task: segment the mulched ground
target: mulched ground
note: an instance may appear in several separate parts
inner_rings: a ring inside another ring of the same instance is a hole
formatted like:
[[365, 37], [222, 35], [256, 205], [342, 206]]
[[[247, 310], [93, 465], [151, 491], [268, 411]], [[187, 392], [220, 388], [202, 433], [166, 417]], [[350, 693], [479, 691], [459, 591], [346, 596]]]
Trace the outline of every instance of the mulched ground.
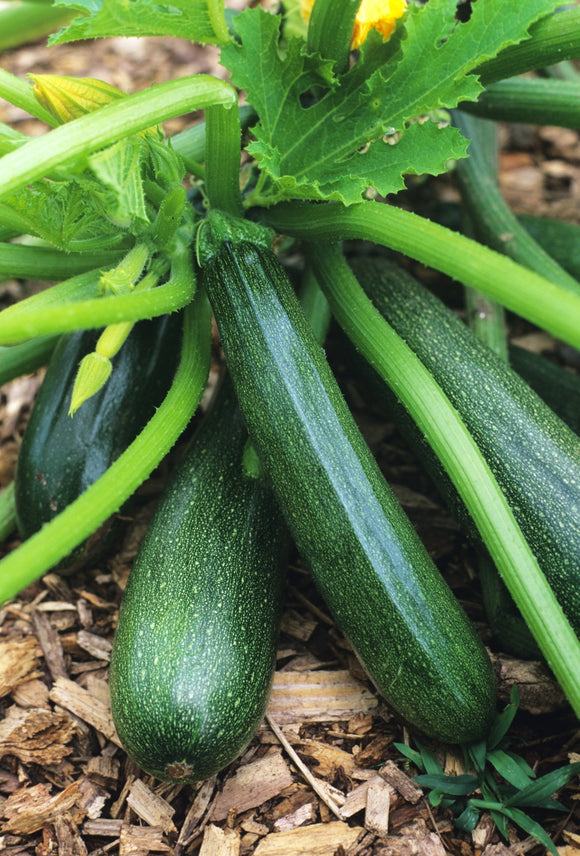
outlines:
[[[503, 843], [486, 814], [472, 835], [457, 832], [446, 809], [435, 808], [407, 777], [414, 771], [402, 764], [394, 742], [412, 742], [412, 736], [375, 693], [343, 638], [339, 634], [295, 555], [292, 560], [273, 693], [266, 720], [243, 756], [211, 781], [181, 788], [154, 780], [135, 767], [118, 744], [108, 705], [107, 671], [120, 598], [141, 537], [163, 483], [166, 465], [139, 491], [117, 549], [72, 577], [48, 574], [0, 612], [0, 853], [73, 856], [105, 854], [189, 853], [204, 856], [324, 854], [340, 856], [444, 856], [504, 856], [544, 850], [514, 829]], [[491, 650], [503, 704], [516, 680], [523, 702], [512, 732], [515, 746], [540, 775], [579, 756], [579, 728], [544, 666], [513, 660], [498, 652], [486, 624], [474, 575], [472, 552], [396, 431], [353, 380], [337, 332], [332, 333], [327, 350], [363, 432], [427, 546]], [[126, 90], [136, 90], [154, 81], [215, 68], [215, 54], [178, 41], [115, 39], [100, 43], [47, 50], [42, 44], [3, 54], [2, 67], [17, 74], [46, 71], [100, 77]], [[550, 128], [503, 128], [500, 183], [514, 210], [578, 220], [580, 138], [576, 132]], [[0, 393], [0, 488], [12, 479], [21, 435], [41, 376], [41, 372], [6, 385]], [[573, 783], [559, 795], [569, 811], [565, 815], [534, 814], [565, 856], [580, 848], [577, 784]], [[419, 211], [438, 200], [452, 202], [458, 198], [450, 177], [412, 185], [405, 201]], [[512, 333], [531, 347], [557, 352], [557, 343], [517, 321]], [[0, 103], [0, 119], [30, 133], [41, 129], [15, 108]], [[447, 770], [462, 773], [462, 760], [450, 747], [427, 741]], [[9, 302], [21, 293], [22, 283], [8, 282], [0, 286], [0, 301]], [[18, 546], [14, 537], [1, 547], [2, 554]], [[169, 124], [172, 132], [184, 126], [182, 120]]]

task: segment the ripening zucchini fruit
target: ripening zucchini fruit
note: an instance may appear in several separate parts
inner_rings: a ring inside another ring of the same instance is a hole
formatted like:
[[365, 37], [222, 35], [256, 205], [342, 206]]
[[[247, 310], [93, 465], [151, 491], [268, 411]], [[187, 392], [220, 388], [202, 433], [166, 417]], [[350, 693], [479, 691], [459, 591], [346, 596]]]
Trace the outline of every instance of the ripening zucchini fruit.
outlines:
[[[518, 374], [479, 340], [467, 326], [435, 296], [406, 272], [386, 259], [376, 262], [366, 259], [353, 265], [359, 281], [378, 310], [427, 367], [459, 413], [474, 438], [506, 497], [517, 521], [575, 632], [580, 632], [580, 439]], [[470, 533], [477, 535], [460, 500], [444, 473], [440, 473], [439, 483]], [[523, 360], [519, 364], [525, 372], [530, 360]]]
[[562, 366], [539, 354], [511, 344], [509, 348], [509, 361], [511, 366], [549, 407], [561, 418], [575, 434], [580, 435], [580, 375], [571, 372]]
[[459, 743], [484, 738], [495, 711], [495, 683], [489, 659], [472, 626], [428, 554], [386, 482], [354, 422], [324, 356], [301, 309], [286, 274], [269, 247], [269, 238], [254, 224], [230, 219], [214, 211], [205, 220], [198, 246], [204, 285], [213, 308], [229, 369], [252, 442], [277, 494], [278, 501], [299, 551], [337, 623], [351, 643], [376, 687], [405, 719], [428, 734], [445, 741]]
[[283, 595], [287, 533], [270, 488], [259, 478], [249, 476], [242, 465], [247, 436], [231, 384], [226, 378], [213, 405], [165, 489], [132, 568], [122, 601], [112, 654], [110, 684], [113, 718], [123, 746], [141, 768], [162, 779], [182, 782], [204, 780], [237, 758], [256, 732], [265, 711], [274, 670], [276, 646]]
[[[180, 332], [180, 318], [174, 315], [137, 323], [113, 362], [113, 372], [105, 386], [83, 404], [73, 417], [68, 414], [75, 377], [81, 359], [93, 350], [100, 331], [84, 330], [61, 337], [52, 354], [23, 437], [18, 459], [15, 480], [15, 498], [18, 529], [22, 538], [28, 538], [70, 504], [99, 478], [136, 437], [161, 403], [171, 384], [176, 369], [179, 349], [176, 345]], [[97, 545], [102, 544], [103, 528], [60, 564], [70, 571], [90, 556]]]

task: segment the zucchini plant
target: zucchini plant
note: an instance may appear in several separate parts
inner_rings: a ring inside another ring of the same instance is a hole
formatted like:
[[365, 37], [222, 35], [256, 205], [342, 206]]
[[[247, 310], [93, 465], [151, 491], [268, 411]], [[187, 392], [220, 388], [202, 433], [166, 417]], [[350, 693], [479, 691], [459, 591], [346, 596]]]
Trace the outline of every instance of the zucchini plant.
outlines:
[[[353, 420], [324, 353], [314, 306], [325, 305], [415, 423], [454, 489], [576, 716], [580, 715], [580, 652], [572, 584], [561, 579], [568, 564], [578, 566], [575, 517], [531, 523], [521, 495], [536, 509], [548, 494], [562, 497], [568, 510], [580, 505], [580, 483], [537, 446], [534, 466], [543, 474], [518, 486], [517, 466], [501, 470], [488, 451], [494, 440], [487, 410], [469, 389], [470, 372], [459, 372], [454, 392], [388, 312], [378, 312], [384, 271], [365, 270], [364, 291], [346, 262], [340, 242], [373, 242], [449, 276], [571, 347], [580, 348], [580, 285], [560, 258], [555, 262], [526, 231], [525, 253], [452, 231], [399, 204], [409, 176], [438, 176], [470, 156], [468, 109], [495, 119], [510, 78], [580, 56], [580, 8], [560, 9], [560, 0], [529, 0], [506, 9], [504, 0], [428, 0], [287, 0], [279, 5], [252, 3], [236, 13], [217, 0], [157, 5], [141, 0], [118, 7], [81, 0], [49, 44], [121, 36], [177, 37], [220, 46], [221, 72], [178, 78], [128, 95], [99, 80], [33, 74], [29, 83], [0, 70], [0, 96], [51, 128], [35, 138], [0, 125], [0, 274], [5, 277], [44, 276], [47, 288], [0, 311], [0, 378], [5, 382], [46, 362], [59, 336], [101, 330], [83, 361], [71, 353], [62, 371], [75, 378], [71, 401], [42, 388], [63, 424], [80, 424], [123, 373], [114, 361], [129, 350], [133, 324], [174, 314], [184, 332], [154, 357], [156, 378], [174, 375], [165, 396], [147, 422], [99, 476], [72, 495], [56, 497], [57, 514], [39, 529], [21, 526], [24, 540], [0, 561], [0, 603], [11, 599], [74, 551], [121, 507], [173, 447], [198, 407], [208, 378], [212, 310], [216, 319], [231, 380], [250, 439], [243, 462], [258, 480], [251, 486], [239, 469], [242, 427], [225, 442], [210, 426], [193, 445], [225, 492], [213, 497], [189, 458], [167, 489], [130, 579], [120, 619], [112, 667], [113, 702], [119, 733], [138, 763], [155, 774], [185, 781], [207, 776], [234, 758], [254, 731], [267, 697], [281, 590], [272, 566], [283, 518], [324, 600], [380, 692], [413, 727], [447, 742], [469, 744], [486, 739], [495, 720], [495, 687], [489, 659], [469, 621], [397, 502]], [[574, 86], [562, 86], [548, 112], [522, 80], [517, 117], [577, 126], [579, 111]], [[18, 471], [18, 484], [1, 496], [2, 533], [9, 531], [34, 478], [25, 455], [41, 430], [33, 415]], [[527, 387], [504, 383], [502, 410], [516, 412], [523, 431], [557, 423], [548, 403], [541, 412], [520, 403], [533, 395]], [[443, 322], [437, 336], [459, 366], [489, 363], [484, 344], [474, 357], [467, 342]], [[286, 254], [299, 254], [317, 297], [300, 306], [284, 268]], [[251, 651], [252, 669], [233, 658], [232, 696], [216, 678], [237, 645]], [[88, 454], [96, 456], [108, 430], [120, 431], [122, 404], [105, 419], [92, 419], [99, 440]], [[204, 121], [171, 137], [162, 129], [165, 121], [201, 109]], [[171, 693], [161, 687], [159, 657], [171, 664]], [[148, 617], [152, 590], [165, 592], [154, 623]], [[246, 548], [256, 557], [256, 578], [240, 570]], [[393, 282], [392, 301], [404, 299], [409, 287], [400, 277]], [[277, 500], [249, 497], [265, 481]], [[552, 442], [571, 446], [570, 435], [558, 426]], [[187, 695], [188, 674], [199, 684], [199, 696]], [[268, 615], [267, 645], [255, 622]], [[213, 512], [227, 532], [206, 528]], [[237, 481], [228, 493], [224, 481], [234, 467]], [[481, 200], [502, 196], [490, 183]], [[219, 600], [223, 623], [210, 621]], [[226, 568], [216, 588], [212, 567]], [[248, 613], [235, 631], [235, 610]], [[468, 396], [473, 413], [458, 406]], [[215, 698], [219, 717], [207, 713]], [[228, 510], [210, 511], [219, 499]], [[136, 384], [141, 365], [129, 372]]]

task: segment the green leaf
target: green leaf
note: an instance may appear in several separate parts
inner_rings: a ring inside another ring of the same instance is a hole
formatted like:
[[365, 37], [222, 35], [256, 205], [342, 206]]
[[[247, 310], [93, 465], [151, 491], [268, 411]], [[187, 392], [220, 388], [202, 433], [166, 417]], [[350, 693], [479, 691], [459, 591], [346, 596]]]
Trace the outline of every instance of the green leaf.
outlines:
[[541, 777], [503, 802], [507, 806], [547, 807], [565, 809], [565, 807], [550, 798], [552, 794], [569, 782], [571, 778], [580, 774], [580, 761], [557, 769]]
[[480, 816], [480, 811], [470, 803], [468, 803], [467, 807], [463, 810], [459, 816], [454, 819], [454, 825], [458, 828], [468, 832], [472, 832], [476, 826]]
[[532, 836], [546, 847], [554, 856], [558, 856], [558, 851], [551, 839], [547, 834], [542, 826], [531, 818], [526, 814], [518, 809], [512, 808], [503, 808], [503, 814], [511, 820], [527, 833]]
[[502, 807], [498, 810], [494, 809], [490, 809], [490, 814], [498, 830], [505, 840], [509, 840], [508, 819], [505, 814]]
[[37, 236], [62, 249], [83, 251], [111, 245], [124, 237], [108, 218], [103, 216], [103, 208], [94, 182], [94, 188], [84, 181], [62, 181], [38, 182], [11, 195], [0, 206], [0, 218], [5, 222], [10, 210], [16, 218], [14, 222], [22, 233]]
[[457, 796], [465, 796], [473, 792], [478, 787], [479, 783], [478, 778], [472, 775], [466, 774], [454, 776], [429, 774], [416, 776], [414, 782], [420, 786], [435, 789], [446, 795]]
[[[234, 84], [245, 90], [260, 119], [253, 131], [256, 139], [247, 147], [271, 182], [267, 192], [257, 199], [261, 205], [292, 198], [341, 201], [347, 205], [358, 201], [369, 187], [383, 196], [403, 188], [403, 174], [440, 173], [451, 159], [465, 156], [465, 141], [457, 134], [426, 119], [436, 111], [456, 106], [460, 101], [475, 100], [483, 89], [471, 71], [483, 59], [526, 37], [529, 25], [558, 6], [557, 0], [534, 0], [514, 6], [507, 15], [504, 0], [477, 0], [470, 20], [462, 25], [455, 20], [456, 0], [432, 0], [424, 6], [410, 5], [405, 18], [406, 37], [399, 42], [400, 28], [392, 47], [378, 45], [376, 37], [362, 53], [360, 61], [338, 79], [329, 78], [329, 68], [317, 56], [307, 55], [301, 38], [289, 38], [283, 53], [279, 51], [280, 19], [257, 8], [247, 10], [235, 19], [239, 39], [222, 48], [222, 63], [231, 71]], [[384, 145], [383, 136], [392, 141], [396, 134], [403, 134], [394, 146]]]
[[111, 219], [119, 228], [126, 229], [139, 230], [149, 222], [145, 204], [140, 167], [144, 150], [140, 139], [134, 136], [124, 139], [90, 156], [88, 160], [88, 165], [95, 175], [109, 191], [104, 198], [104, 205]]
[[444, 776], [444, 772], [443, 768], [431, 750], [416, 741], [416, 744], [420, 752], [424, 767], [427, 774], [439, 776]]
[[5, 124], [0, 122], [0, 157], [26, 143], [30, 138], [26, 135], [16, 130]]
[[437, 807], [441, 805], [444, 801], [445, 795], [443, 791], [437, 788], [435, 788], [430, 791], [429, 796], [429, 802], [433, 807]]
[[420, 753], [405, 744], [395, 742], [394, 745], [403, 756], [414, 764], [420, 771], [425, 769], [423, 761]]
[[118, 36], [170, 36], [188, 39], [193, 42], [224, 44], [229, 37], [224, 15], [223, 0], [170, 0], [166, 4], [152, 0], [57, 0], [56, 6], [72, 7], [84, 13], [49, 39], [49, 44], [56, 44], [83, 39]]
[[516, 684], [513, 684], [510, 696], [510, 702], [501, 713], [496, 716], [492, 724], [488, 738], [488, 749], [494, 749], [498, 746], [505, 736], [511, 725], [519, 707], [519, 692]]
[[468, 745], [464, 748], [464, 752], [469, 762], [464, 765], [469, 768], [472, 764], [478, 774], [482, 774], [485, 768], [487, 753], [487, 745], [485, 740], [481, 740]]
[[521, 790], [532, 784], [531, 776], [536, 777], [532, 770], [530, 776], [518, 761], [522, 760], [510, 753], [498, 749], [488, 753], [487, 759], [502, 777], [514, 787]]
[[185, 166], [182, 158], [174, 149], [170, 139], [166, 141], [157, 138], [150, 133], [140, 138], [143, 146], [147, 148], [147, 156], [144, 162], [146, 174], [164, 188], [168, 190], [181, 183], [185, 174]]

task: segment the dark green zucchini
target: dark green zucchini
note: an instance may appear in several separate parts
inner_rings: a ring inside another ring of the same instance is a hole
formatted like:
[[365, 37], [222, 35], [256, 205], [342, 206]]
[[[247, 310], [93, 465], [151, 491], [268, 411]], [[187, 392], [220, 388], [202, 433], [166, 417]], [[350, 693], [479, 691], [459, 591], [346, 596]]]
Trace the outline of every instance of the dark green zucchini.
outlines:
[[580, 279], [580, 226], [576, 223], [572, 223], [557, 219], [527, 215], [518, 215], [518, 219], [521, 224], [537, 243], [548, 253], [567, 271], [576, 279]]
[[503, 651], [525, 659], [542, 659], [541, 652], [506, 587], [501, 580], [490, 556], [481, 539], [474, 523], [448, 475], [423, 435], [402, 404], [378, 373], [374, 371], [356, 350], [350, 340], [345, 338], [343, 342], [344, 351], [351, 363], [359, 382], [364, 388], [370, 400], [383, 411], [387, 419], [393, 422], [426, 473], [430, 476], [442, 499], [457, 519], [464, 533], [471, 541], [475, 548], [475, 558], [483, 605], [492, 634]]
[[59, 336], [42, 336], [17, 345], [7, 346], [0, 346], [0, 386], [22, 375], [33, 372], [47, 364], [54, 349], [59, 340]]
[[[79, 331], [61, 338], [52, 355], [23, 437], [18, 459], [15, 481], [15, 497], [18, 528], [22, 537], [27, 538], [52, 519], [97, 480], [138, 434], [163, 400], [173, 378], [179, 353], [180, 318], [175, 315], [137, 323], [113, 362], [113, 372], [105, 386], [82, 406], [72, 418], [68, 414], [72, 389], [80, 360], [94, 349], [100, 331]], [[61, 563], [71, 570], [93, 552], [93, 548], [101, 541], [102, 532]]]
[[163, 494], [132, 569], [122, 602], [111, 660], [110, 684], [113, 718], [124, 747], [139, 766], [159, 778], [177, 781], [202, 781], [235, 759], [255, 734], [265, 711], [273, 673], [284, 578], [282, 562], [287, 535], [271, 491], [261, 480], [246, 475], [242, 460], [247, 436], [230, 382], [226, 382]]
[[[576, 633], [580, 631], [580, 440], [518, 374], [488, 348], [437, 298], [404, 271], [385, 259], [377, 263], [365, 258], [354, 265], [359, 281], [376, 307], [424, 363], [457, 409], [482, 452], [502, 489], [525, 536]], [[452, 501], [466, 527], [471, 525], [456, 493]], [[444, 491], [451, 497], [454, 492], [448, 484]]]
[[509, 360], [512, 367], [532, 388], [537, 394], [568, 426], [575, 434], [580, 435], [580, 375], [574, 373], [538, 354], [512, 344], [509, 348]]
[[394, 497], [354, 422], [324, 356], [306, 320], [283, 269], [270, 249], [255, 239], [255, 227], [210, 212], [198, 246], [204, 282], [220, 331], [222, 344], [252, 442], [270, 479], [296, 544], [339, 627], [349, 639], [374, 684], [401, 715], [428, 734], [449, 742], [465, 742], [485, 736], [495, 710], [495, 687], [490, 662], [477, 635]]

